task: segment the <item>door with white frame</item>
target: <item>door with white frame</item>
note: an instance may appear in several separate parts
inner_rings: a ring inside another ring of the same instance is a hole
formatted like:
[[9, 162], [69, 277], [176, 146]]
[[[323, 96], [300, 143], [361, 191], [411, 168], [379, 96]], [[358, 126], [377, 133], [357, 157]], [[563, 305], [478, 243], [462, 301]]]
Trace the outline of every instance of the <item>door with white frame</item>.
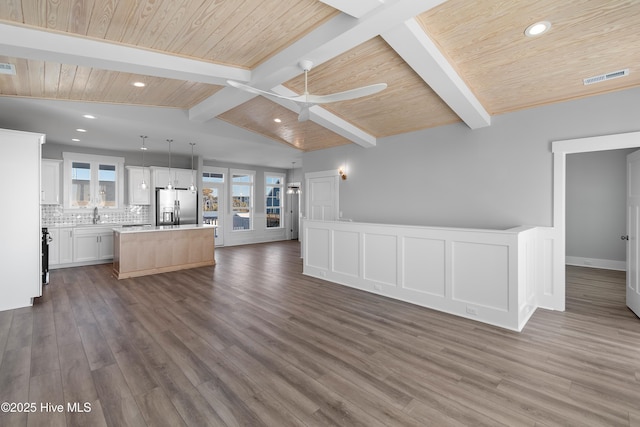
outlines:
[[320, 172], [307, 173], [305, 176], [306, 184], [305, 188], [307, 189], [305, 198], [306, 204], [305, 209], [307, 218], [311, 220], [332, 221], [338, 220], [339, 216], [339, 184], [339, 176], [337, 171], [324, 171]]
[[[553, 176], [553, 203], [554, 207], [553, 216], [553, 229], [542, 240], [546, 239], [552, 242], [542, 242], [541, 247], [548, 247], [549, 258], [544, 261], [550, 265], [543, 268], [549, 269], [549, 276], [538, 293], [538, 302], [540, 307], [564, 311], [566, 295], [565, 265], [566, 201], [566, 158], [568, 154], [632, 148], [640, 148], [640, 132], [625, 133], [582, 138], [568, 140], [554, 141], [552, 145], [554, 171]], [[638, 275], [639, 257], [638, 234], [638, 220], [630, 227], [632, 216], [628, 213], [628, 237], [629, 241], [627, 251], [627, 305], [638, 315], [640, 302], [640, 285]], [[627, 191], [628, 205], [633, 198], [628, 196], [633, 192], [640, 196], [636, 180], [636, 189], [631, 189], [629, 185]], [[635, 174], [635, 180], [640, 179], [640, 172], [631, 170], [628, 163], [627, 177]], [[639, 200], [632, 200], [631, 203], [635, 203]], [[632, 209], [628, 207], [628, 212]]]
[[220, 246], [224, 245], [224, 223], [225, 201], [225, 179], [227, 174], [225, 168], [207, 167], [203, 167], [201, 199], [202, 224], [216, 226], [215, 233], [215, 245]]
[[636, 315], [640, 317], [640, 285], [639, 268], [640, 242], [639, 238], [640, 222], [640, 151], [635, 151], [627, 156], [627, 236], [623, 236], [627, 241], [627, 264], [626, 287], [626, 304]]
[[[331, 221], [336, 221], [339, 217], [339, 176], [337, 171], [320, 171], [305, 174], [305, 190], [304, 194], [305, 202], [305, 218], [310, 220]], [[301, 256], [305, 258], [304, 229], [304, 225], [302, 225], [302, 233], [298, 236], [301, 243]]]

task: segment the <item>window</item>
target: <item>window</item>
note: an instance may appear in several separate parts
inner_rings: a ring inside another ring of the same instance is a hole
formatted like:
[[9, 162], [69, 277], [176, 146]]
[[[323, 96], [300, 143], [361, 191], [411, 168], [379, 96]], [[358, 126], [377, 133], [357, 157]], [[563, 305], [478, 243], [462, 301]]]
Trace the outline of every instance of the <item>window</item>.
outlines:
[[273, 228], [283, 228], [282, 214], [282, 207], [281, 198], [284, 180], [284, 175], [276, 174], [265, 174], [265, 202], [266, 222], [266, 226], [268, 229]]
[[252, 230], [253, 208], [254, 180], [255, 172], [251, 171], [232, 171], [231, 188], [231, 200], [232, 198], [231, 208], [234, 231], [241, 230]]
[[63, 153], [64, 163], [64, 206], [69, 209], [98, 208], [118, 209], [123, 207], [124, 169], [124, 158], [81, 154], [77, 153]]
[[84, 207], [88, 206], [91, 200], [90, 194], [91, 180], [91, 172], [89, 163], [79, 162], [72, 162], [72, 184], [71, 199], [74, 207]]
[[116, 189], [116, 166], [109, 164], [100, 164], [99, 166], [98, 173], [99, 197], [105, 207], [117, 207], [116, 194], [117, 194]]

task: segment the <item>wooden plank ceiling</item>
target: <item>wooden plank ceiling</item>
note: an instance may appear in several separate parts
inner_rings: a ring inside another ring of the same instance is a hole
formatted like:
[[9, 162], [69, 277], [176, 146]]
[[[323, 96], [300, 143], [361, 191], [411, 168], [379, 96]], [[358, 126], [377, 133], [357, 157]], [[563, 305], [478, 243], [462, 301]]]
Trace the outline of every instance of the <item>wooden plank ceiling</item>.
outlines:
[[[330, 56], [325, 52], [331, 44], [311, 44], [317, 34], [319, 39], [331, 28], [369, 30], [366, 24], [376, 13], [365, 14], [358, 22], [318, 0], [237, 0], [208, 1], [196, 0], [116, 1], [72, 0], [16, 0], [0, 2], [0, 23], [105, 42], [117, 46], [130, 47], [252, 71], [270, 89], [278, 86], [302, 94], [305, 80], [299, 70], [292, 69], [290, 58], [305, 59], [305, 55], [324, 58], [309, 74], [310, 93], [327, 94], [385, 81], [389, 88], [373, 96], [321, 106], [330, 119], [298, 123], [296, 112], [262, 96], [232, 100], [237, 90], [218, 84], [101, 68], [45, 58], [25, 49], [25, 55], [0, 55], [0, 62], [15, 64], [16, 76], [0, 74], [0, 96], [8, 96], [169, 107], [195, 111], [209, 104], [228, 105], [213, 116], [304, 151], [316, 150], [350, 143], [362, 132], [370, 140], [465, 120], [454, 100], [420, 71], [420, 61], [397, 52], [387, 27], [382, 34], [373, 34], [350, 48]], [[468, 95], [468, 104], [495, 115], [636, 86], [640, 85], [640, 37], [636, 36], [640, 21], [640, 2], [633, 0], [514, 1], [486, 0], [481, 1], [449, 0], [435, 7], [427, 5], [413, 17], [424, 37], [430, 39], [445, 61], [442, 71]], [[630, 69], [627, 77], [588, 86], [583, 85], [583, 78], [622, 69]], [[524, 37], [523, 30], [538, 19], [552, 22], [551, 31], [537, 38]], [[395, 11], [393, 3], [412, 3], [405, 0], [386, 1], [389, 19], [398, 19], [401, 26], [407, 20]], [[143, 90], [132, 90], [134, 80], [148, 84]]]

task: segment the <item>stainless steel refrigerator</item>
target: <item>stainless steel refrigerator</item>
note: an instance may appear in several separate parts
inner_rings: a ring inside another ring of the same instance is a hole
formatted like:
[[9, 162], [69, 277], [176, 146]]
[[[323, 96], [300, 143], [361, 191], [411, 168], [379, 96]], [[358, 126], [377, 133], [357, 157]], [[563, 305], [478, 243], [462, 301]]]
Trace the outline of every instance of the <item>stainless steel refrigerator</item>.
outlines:
[[197, 202], [198, 194], [189, 190], [183, 189], [175, 189], [169, 190], [168, 189], [156, 189], [156, 225], [172, 225], [197, 224]]

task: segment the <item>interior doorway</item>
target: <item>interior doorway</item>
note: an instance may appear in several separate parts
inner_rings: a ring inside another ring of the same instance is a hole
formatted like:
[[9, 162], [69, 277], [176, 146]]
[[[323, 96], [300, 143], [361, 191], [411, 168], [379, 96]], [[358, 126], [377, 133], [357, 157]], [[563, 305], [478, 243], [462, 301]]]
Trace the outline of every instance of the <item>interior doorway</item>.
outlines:
[[300, 192], [301, 194], [299, 183], [292, 183], [288, 185], [287, 194], [287, 205], [289, 208], [289, 218], [290, 240], [299, 240], [300, 212]]
[[637, 150], [632, 148], [620, 150], [607, 150], [594, 152], [574, 153], [567, 156], [566, 184], [567, 189], [566, 200], [566, 264], [580, 267], [597, 268], [608, 270], [626, 270], [626, 255], [627, 245], [620, 237], [626, 234], [627, 224], [627, 192], [627, 155]]
[[566, 156], [570, 154], [640, 147], [640, 132], [633, 132], [629, 133], [609, 135], [552, 142], [554, 176], [553, 181], [553, 222], [555, 246], [553, 252], [553, 292], [540, 298], [546, 298], [544, 306], [551, 307], [557, 310], [564, 311], [566, 302], [566, 193]]

